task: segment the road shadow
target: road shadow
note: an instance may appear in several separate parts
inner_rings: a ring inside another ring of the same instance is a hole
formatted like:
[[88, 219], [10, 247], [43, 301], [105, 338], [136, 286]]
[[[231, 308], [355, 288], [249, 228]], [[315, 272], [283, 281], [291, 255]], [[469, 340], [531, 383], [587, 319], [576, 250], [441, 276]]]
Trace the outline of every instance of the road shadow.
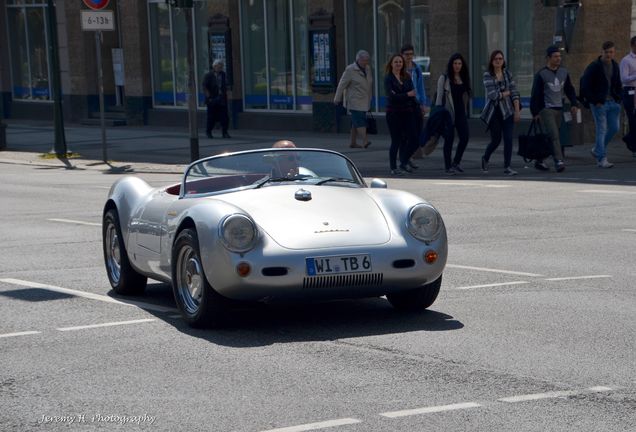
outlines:
[[[147, 311], [185, 335], [198, 338], [218, 345], [237, 348], [261, 347], [278, 343], [286, 343], [320, 341], [330, 341], [347, 338], [405, 333], [419, 331], [433, 332], [458, 330], [464, 327], [463, 323], [448, 314], [433, 309], [420, 312], [402, 312], [394, 309], [385, 298], [372, 298], [332, 301], [292, 302], [269, 304], [254, 303], [242, 304], [232, 310], [226, 324], [220, 329], [193, 329], [173, 313]], [[156, 303], [168, 307], [176, 307], [169, 284], [149, 284], [145, 297], [126, 297], [126, 299]], [[111, 291], [109, 295], [122, 300]]]

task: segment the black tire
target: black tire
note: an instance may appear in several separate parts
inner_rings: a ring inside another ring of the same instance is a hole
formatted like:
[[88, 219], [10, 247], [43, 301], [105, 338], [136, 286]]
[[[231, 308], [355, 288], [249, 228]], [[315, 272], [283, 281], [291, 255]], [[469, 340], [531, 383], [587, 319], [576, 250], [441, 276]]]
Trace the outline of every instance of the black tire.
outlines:
[[124, 295], [140, 295], [144, 292], [147, 282], [147, 277], [139, 273], [131, 266], [124, 243], [117, 211], [114, 209], [110, 209], [104, 214], [102, 228], [104, 260], [109, 281], [113, 289], [117, 294]]
[[197, 232], [193, 229], [185, 229], [178, 234], [174, 244], [172, 254], [172, 284], [175, 300], [183, 318], [192, 327], [208, 328], [219, 327], [225, 323], [229, 306], [229, 300], [217, 293], [209, 283], [203, 269], [200, 252]]
[[442, 275], [436, 280], [428, 284], [422, 286], [418, 288], [410, 290], [386, 295], [388, 300], [394, 308], [404, 311], [418, 311], [426, 309], [434, 303], [439, 293], [442, 281]]

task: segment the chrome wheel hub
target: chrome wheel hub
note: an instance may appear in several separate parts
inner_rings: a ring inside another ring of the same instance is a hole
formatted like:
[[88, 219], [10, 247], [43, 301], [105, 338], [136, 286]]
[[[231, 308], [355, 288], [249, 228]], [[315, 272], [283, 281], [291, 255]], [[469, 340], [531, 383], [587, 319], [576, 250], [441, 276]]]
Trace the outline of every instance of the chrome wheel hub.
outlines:
[[204, 284], [202, 268], [199, 257], [195, 250], [189, 246], [184, 246], [179, 252], [176, 265], [177, 277], [177, 289], [187, 313], [193, 314], [198, 311], [203, 294]]
[[121, 277], [121, 250], [119, 244], [119, 239], [115, 225], [113, 223], [109, 223], [106, 233], [106, 263], [109, 275], [114, 284], [118, 284]]

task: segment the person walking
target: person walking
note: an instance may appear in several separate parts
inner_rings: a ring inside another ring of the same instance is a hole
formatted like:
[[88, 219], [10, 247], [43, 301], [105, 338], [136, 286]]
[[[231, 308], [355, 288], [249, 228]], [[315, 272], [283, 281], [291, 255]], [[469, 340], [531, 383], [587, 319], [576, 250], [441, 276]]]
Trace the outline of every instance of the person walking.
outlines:
[[[368, 51], [360, 50], [356, 55], [355, 62], [347, 66], [338, 84], [334, 98], [334, 104], [338, 105], [344, 102], [344, 106], [348, 109], [351, 115], [351, 131], [350, 148], [366, 148], [370, 145], [367, 134], [366, 125], [366, 112], [370, 110], [370, 105], [372, 94], [372, 73], [369, 65], [370, 57]], [[357, 145], [357, 138], [362, 139], [362, 145]]]
[[465, 150], [469, 139], [468, 114], [468, 106], [470, 98], [472, 92], [470, 82], [468, 66], [465, 60], [461, 54], [455, 53], [449, 59], [447, 65], [446, 72], [439, 77], [437, 84], [437, 94], [435, 104], [446, 108], [451, 115], [453, 125], [457, 132], [459, 140], [455, 155], [451, 161], [452, 153], [453, 140], [445, 140], [443, 150], [444, 156], [445, 170], [447, 174], [452, 175], [465, 172], [460, 165]]
[[[419, 105], [416, 98], [417, 93], [410, 75], [406, 71], [404, 58], [399, 54], [393, 54], [385, 67], [384, 89], [387, 101], [386, 108], [386, 118], [391, 138], [389, 154], [390, 169], [392, 175], [402, 175], [406, 172], [412, 173], [412, 169], [407, 165], [417, 142], [415, 115], [420, 113]], [[398, 152], [400, 164], [397, 168], [397, 160]]]
[[[534, 77], [531, 93], [530, 109], [535, 121], [540, 120], [552, 142], [553, 148], [553, 155], [556, 172], [562, 172], [566, 168], [559, 136], [559, 130], [562, 122], [564, 94], [570, 101], [572, 118], [576, 118], [578, 103], [575, 90], [573, 86], [567, 69], [561, 67], [561, 52], [557, 46], [552, 45], [547, 48], [546, 53], [547, 65], [538, 71]], [[543, 160], [535, 160], [535, 168], [542, 171], [549, 171], [548, 167]]]
[[503, 51], [496, 50], [491, 53], [487, 71], [483, 74], [483, 80], [487, 102], [481, 114], [481, 118], [488, 126], [490, 133], [491, 140], [481, 159], [482, 172], [488, 172], [489, 159], [500, 143], [503, 135], [504, 145], [504, 174], [512, 176], [518, 173], [511, 168], [514, 124], [520, 122], [520, 95], [513, 79], [506, 66]]
[[[410, 75], [416, 91], [416, 96], [419, 106], [419, 111], [416, 111], [414, 118], [416, 129], [416, 134], [418, 138], [421, 136], [424, 124], [424, 115], [428, 112], [427, 99], [424, 84], [424, 78], [422, 70], [418, 64], [413, 61], [414, 57], [414, 46], [410, 43], [406, 43], [401, 48], [400, 53], [404, 58], [406, 70]], [[412, 168], [418, 168], [410, 159], [408, 165]]]
[[228, 132], [229, 121], [227, 109], [227, 77], [223, 70], [224, 64], [223, 60], [218, 59], [213, 62], [212, 70], [207, 73], [203, 79], [203, 89], [206, 100], [207, 111], [206, 132], [207, 138], [213, 139], [212, 131], [217, 121], [221, 124], [223, 138], [231, 138]]
[[628, 134], [623, 137], [623, 141], [627, 144], [628, 148], [633, 152], [633, 155], [636, 159], [636, 110], [635, 106], [636, 90], [636, 35], [630, 39], [631, 51], [620, 61], [620, 75], [623, 86], [622, 95], [623, 104], [626, 114], [628, 120], [629, 130]]
[[595, 146], [591, 152], [597, 161], [597, 166], [601, 168], [610, 168], [615, 166], [607, 160], [607, 146], [620, 127], [620, 116], [621, 108], [620, 104], [622, 89], [619, 66], [614, 60], [615, 54], [615, 44], [609, 40], [602, 44], [602, 53], [598, 58], [587, 66], [581, 80], [580, 94], [585, 104], [589, 104], [595, 123]]

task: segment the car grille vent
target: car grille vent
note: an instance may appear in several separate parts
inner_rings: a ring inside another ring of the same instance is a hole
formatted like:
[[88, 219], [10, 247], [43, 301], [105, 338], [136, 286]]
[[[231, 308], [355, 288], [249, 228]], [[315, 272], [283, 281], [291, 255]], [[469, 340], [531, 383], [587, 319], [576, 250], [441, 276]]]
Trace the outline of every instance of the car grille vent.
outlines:
[[331, 275], [326, 276], [306, 277], [303, 281], [303, 288], [341, 288], [371, 286], [378, 287], [382, 285], [383, 279], [383, 273], [367, 273], [363, 274]]

